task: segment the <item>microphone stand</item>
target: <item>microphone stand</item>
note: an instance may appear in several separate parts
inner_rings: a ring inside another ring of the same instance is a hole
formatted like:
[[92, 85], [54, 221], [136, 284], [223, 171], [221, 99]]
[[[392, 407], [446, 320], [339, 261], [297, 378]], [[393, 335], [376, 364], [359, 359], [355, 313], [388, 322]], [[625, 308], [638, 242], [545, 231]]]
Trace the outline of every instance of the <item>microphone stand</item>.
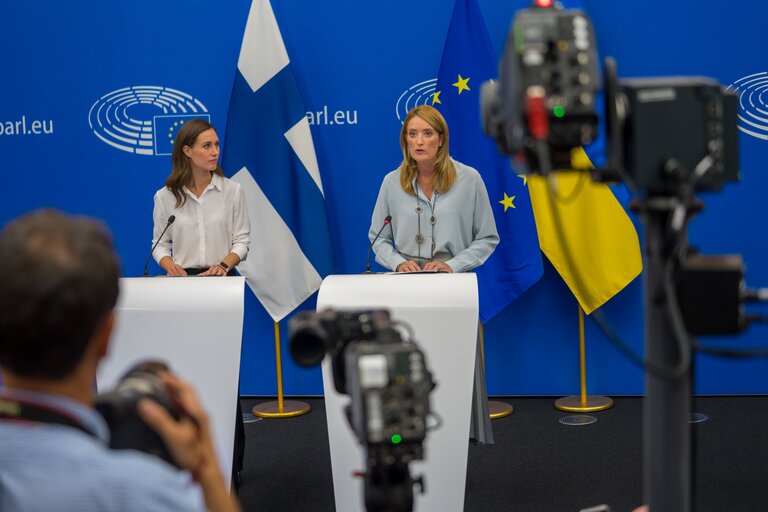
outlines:
[[389, 214], [385, 219], [383, 224], [373, 240], [370, 244], [367, 253], [367, 259], [365, 272], [362, 274], [370, 274], [375, 273], [370, 270], [371, 263], [370, 256], [371, 250], [373, 246], [383, 231], [386, 226], [390, 224], [392, 218]]
[[144, 265], [143, 276], [146, 277], [148, 276], [148, 269], [149, 261], [154, 251], [165, 233], [170, 226], [175, 220], [175, 216], [171, 215], [168, 219], [167, 223], [161, 234], [158, 238], [154, 245], [152, 246], [151, 250], [148, 255]]

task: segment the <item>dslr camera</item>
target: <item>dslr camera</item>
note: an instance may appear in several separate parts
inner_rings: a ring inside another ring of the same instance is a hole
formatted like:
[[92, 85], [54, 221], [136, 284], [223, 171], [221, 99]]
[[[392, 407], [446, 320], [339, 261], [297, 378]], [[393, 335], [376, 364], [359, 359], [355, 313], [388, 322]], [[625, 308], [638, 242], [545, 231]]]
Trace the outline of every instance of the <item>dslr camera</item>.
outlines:
[[412, 339], [404, 340], [387, 312], [382, 310], [347, 312], [327, 310], [318, 313], [300, 312], [289, 323], [290, 353], [297, 364], [307, 367], [319, 364], [327, 354], [330, 358], [334, 384], [337, 391], [350, 397], [346, 410], [348, 421], [358, 441], [366, 450], [367, 467], [363, 477], [366, 511], [408, 512], [413, 509], [413, 487], [418, 484], [423, 492], [423, 477], [413, 478], [409, 470], [409, 462], [424, 459], [424, 444], [431, 414], [429, 396], [435, 385], [425, 360], [425, 356]]
[[181, 418], [182, 413], [170, 398], [165, 386], [159, 377], [159, 373], [168, 371], [168, 365], [157, 361], [148, 361], [136, 365], [123, 375], [113, 390], [97, 396], [95, 406], [106, 422], [110, 430], [110, 448], [119, 450], [126, 449], [138, 450], [158, 457], [177, 467], [161, 437], [145, 423], [137, 413], [137, 403], [144, 398], [152, 399], [163, 407], [177, 420]]

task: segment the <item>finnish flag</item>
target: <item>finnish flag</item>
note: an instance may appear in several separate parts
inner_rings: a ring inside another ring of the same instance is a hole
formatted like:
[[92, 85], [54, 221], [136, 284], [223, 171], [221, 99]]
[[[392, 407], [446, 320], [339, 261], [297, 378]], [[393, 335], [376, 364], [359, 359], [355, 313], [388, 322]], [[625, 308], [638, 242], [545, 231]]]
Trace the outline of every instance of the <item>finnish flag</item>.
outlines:
[[248, 16], [229, 108], [222, 167], [244, 190], [251, 224], [250, 249], [246, 260], [239, 264], [238, 269], [262, 304], [277, 323], [319, 288], [323, 277], [332, 272], [333, 260], [324, 199], [323, 187], [306, 112], [300, 96], [286, 49], [269, 0], [253, 0]]

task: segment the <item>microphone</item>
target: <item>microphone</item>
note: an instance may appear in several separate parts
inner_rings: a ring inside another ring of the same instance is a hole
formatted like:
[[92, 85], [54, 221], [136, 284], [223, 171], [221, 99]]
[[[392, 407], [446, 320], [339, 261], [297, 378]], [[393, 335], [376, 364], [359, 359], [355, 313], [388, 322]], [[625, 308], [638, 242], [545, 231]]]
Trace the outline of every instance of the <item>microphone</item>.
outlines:
[[148, 276], [148, 267], [149, 261], [156, 247], [169, 227], [175, 220], [175, 215], [171, 215], [168, 219], [167, 223], [161, 234], [156, 241], [147, 257], [144, 268], [143, 276]]
[[367, 260], [366, 269], [364, 273], [367, 274], [373, 273], [369, 270], [371, 265], [370, 256], [371, 250], [374, 244], [379, 237], [385, 227], [390, 224], [392, 217], [393, 216], [389, 215], [384, 219], [384, 223], [369, 246], [367, 253]]

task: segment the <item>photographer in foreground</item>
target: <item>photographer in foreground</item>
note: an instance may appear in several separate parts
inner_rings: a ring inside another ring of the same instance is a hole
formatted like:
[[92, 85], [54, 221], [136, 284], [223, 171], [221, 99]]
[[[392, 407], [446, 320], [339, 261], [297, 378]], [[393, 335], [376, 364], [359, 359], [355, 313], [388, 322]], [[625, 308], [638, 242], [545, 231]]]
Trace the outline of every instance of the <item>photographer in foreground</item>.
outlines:
[[93, 407], [95, 395], [94, 385], [98, 363], [106, 355], [115, 318], [114, 308], [118, 294], [118, 265], [108, 233], [98, 224], [85, 218], [72, 218], [51, 210], [29, 214], [8, 224], [0, 234], [0, 261], [4, 261], [0, 277], [0, 364], [3, 380], [0, 399], [0, 510], [29, 511], [121, 511], [240, 510], [236, 501], [230, 497], [213, 448], [208, 419], [191, 387], [170, 373], [161, 376], [173, 401], [186, 417], [178, 421], [156, 403], [146, 398], [139, 402], [139, 415], [160, 435], [181, 471], [156, 457], [132, 450], [109, 450], [109, 428]]

